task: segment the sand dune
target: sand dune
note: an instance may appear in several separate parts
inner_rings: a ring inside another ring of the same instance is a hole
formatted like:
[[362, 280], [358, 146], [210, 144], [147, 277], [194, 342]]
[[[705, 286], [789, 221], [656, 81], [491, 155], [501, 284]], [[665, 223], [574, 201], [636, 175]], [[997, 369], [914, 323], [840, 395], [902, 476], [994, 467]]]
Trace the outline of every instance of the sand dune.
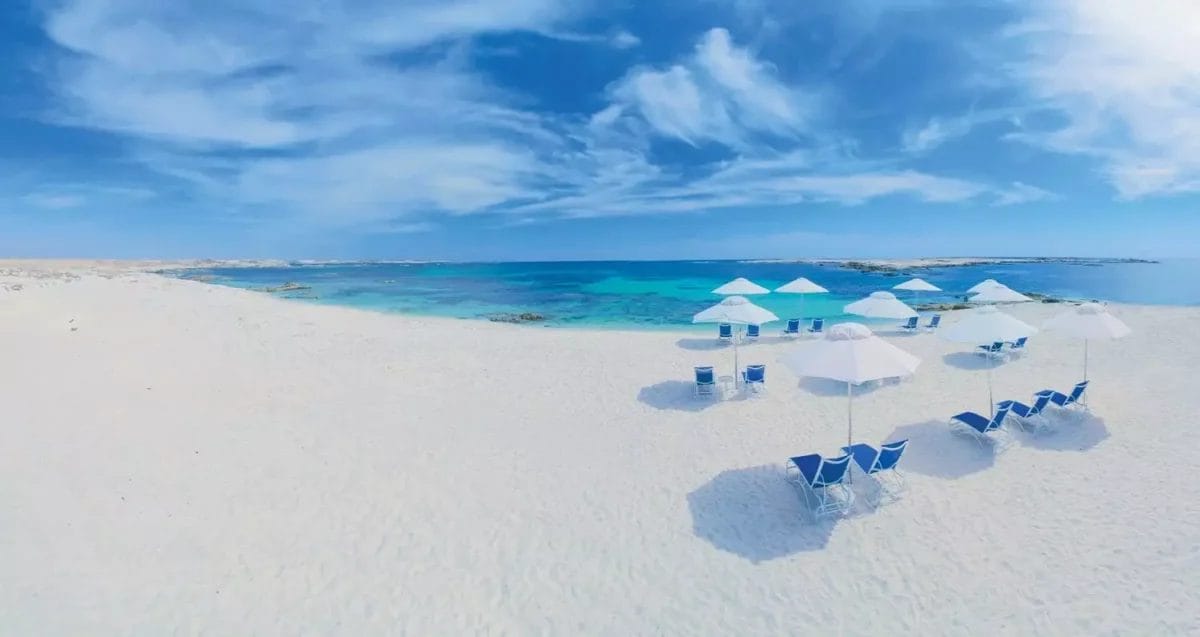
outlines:
[[[768, 363], [768, 392], [753, 399], [694, 401], [688, 381], [692, 364], [731, 365], [731, 353], [689, 333], [593, 332], [387, 315], [280, 300], [256, 293], [110, 268], [99, 278], [81, 264], [69, 278], [10, 263], [0, 275], [0, 392], [0, 628], [11, 635], [108, 634], [548, 634], [937, 634], [1171, 635], [1200, 633], [1200, 489], [1197, 435], [1200, 308], [1112, 307], [1135, 331], [1128, 339], [1091, 347], [1092, 414], [1062, 418], [1056, 434], [1018, 435], [1001, 455], [949, 434], [946, 417], [964, 409], [987, 410], [987, 393], [978, 359], [931, 335], [887, 337], [925, 361], [916, 375], [904, 383], [865, 388], [855, 401], [856, 438], [868, 442], [910, 437], [907, 497], [877, 510], [864, 506], [845, 519], [812, 524], [781, 475], [787, 455], [834, 451], [844, 442], [845, 398], [839, 385], [794, 379], [774, 361], [788, 346], [771, 338], [742, 350], [742, 363]], [[1046, 335], [994, 374], [996, 399], [1021, 398], [1045, 387], [1068, 389], [1080, 374], [1082, 345]], [[1036, 325], [1059, 308], [1027, 304], [1011, 311]]]

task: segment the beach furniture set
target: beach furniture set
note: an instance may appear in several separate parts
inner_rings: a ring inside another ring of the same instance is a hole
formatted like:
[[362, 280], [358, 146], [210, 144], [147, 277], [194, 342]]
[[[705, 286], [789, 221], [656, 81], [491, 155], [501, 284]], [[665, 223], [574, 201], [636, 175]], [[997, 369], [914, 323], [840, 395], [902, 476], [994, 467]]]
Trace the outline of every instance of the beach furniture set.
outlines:
[[1021, 353], [1025, 351], [1029, 337], [1021, 337], [1013, 341], [996, 341], [987, 345], [981, 345], [977, 347], [977, 353], [983, 356], [994, 358], [1002, 358]]
[[865, 498], [874, 508], [899, 498], [905, 488], [905, 480], [896, 468], [909, 442], [905, 440], [882, 444], [878, 449], [868, 444], [861, 443], [841, 448], [842, 455], [826, 458], [817, 453], [789, 458], [786, 464], [786, 477], [802, 494], [814, 520], [831, 515], [843, 515], [853, 507], [856, 498], [851, 479], [851, 463], [857, 464], [862, 473], [870, 479], [864, 484], [868, 490]]
[[1030, 405], [1014, 400], [1007, 400], [997, 403], [997, 409], [991, 418], [969, 411], [955, 415], [950, 420], [950, 424], [954, 431], [968, 435], [981, 444], [990, 440], [995, 445], [999, 439], [994, 435], [999, 432], [1006, 420], [1012, 420], [1023, 430], [1039, 433], [1049, 430], [1052, 425], [1050, 417], [1053, 410], [1087, 409], [1083, 398], [1089, 382], [1083, 381], [1076, 384], [1068, 395], [1054, 390], [1046, 389], [1035, 393]]

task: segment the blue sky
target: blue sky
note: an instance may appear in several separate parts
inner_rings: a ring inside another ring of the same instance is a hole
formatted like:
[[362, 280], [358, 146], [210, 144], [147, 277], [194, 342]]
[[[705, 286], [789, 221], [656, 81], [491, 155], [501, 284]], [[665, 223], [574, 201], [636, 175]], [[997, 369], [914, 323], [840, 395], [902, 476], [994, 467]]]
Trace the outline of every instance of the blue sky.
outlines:
[[1188, 1], [1016, 0], [1005, 2], [922, 0], [756, 1], [354, 0], [159, 2], [155, 0], [64, 0], [0, 5], [0, 254], [28, 256], [526, 259], [973, 255], [1200, 256], [1200, 55], [1200, 8]]

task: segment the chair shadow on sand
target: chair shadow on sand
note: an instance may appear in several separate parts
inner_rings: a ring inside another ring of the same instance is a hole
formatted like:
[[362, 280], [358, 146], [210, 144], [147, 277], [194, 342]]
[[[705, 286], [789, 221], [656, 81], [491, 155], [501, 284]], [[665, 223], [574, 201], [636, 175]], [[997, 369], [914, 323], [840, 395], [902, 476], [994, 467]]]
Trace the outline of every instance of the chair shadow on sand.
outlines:
[[969, 370], [984, 370], [991, 366], [998, 368], [1002, 367], [1006, 361], [1005, 359], [990, 360], [985, 356], [971, 352], [954, 352], [943, 355], [943, 360], [946, 365], [960, 369]]
[[1110, 434], [1103, 419], [1086, 412], [1067, 412], [1053, 409], [1046, 415], [1053, 421], [1053, 428], [1043, 433], [1023, 433], [1019, 436], [1020, 444], [1040, 449], [1055, 451], [1087, 451], [1095, 447], [1108, 438]]
[[806, 551], [813, 551], [825, 548], [837, 523], [837, 517], [814, 522], [795, 489], [785, 478], [784, 469], [777, 465], [763, 465], [724, 471], [687, 495], [687, 500], [693, 520], [693, 533], [719, 549], [755, 562], [771, 560]]
[[899, 426], [883, 440], [890, 441], [906, 439], [910, 441], [900, 466], [902, 470], [945, 479], [956, 479], [988, 469], [994, 465], [998, 452], [990, 440], [981, 445], [966, 436], [955, 434], [947, 421], [930, 420], [923, 422]]
[[741, 392], [732, 392], [723, 398], [718, 395], [712, 396], [695, 396], [695, 382], [677, 381], [666, 381], [643, 387], [638, 394], [638, 401], [660, 410], [671, 410], [693, 412], [699, 412], [723, 402], [744, 400], [747, 396]]

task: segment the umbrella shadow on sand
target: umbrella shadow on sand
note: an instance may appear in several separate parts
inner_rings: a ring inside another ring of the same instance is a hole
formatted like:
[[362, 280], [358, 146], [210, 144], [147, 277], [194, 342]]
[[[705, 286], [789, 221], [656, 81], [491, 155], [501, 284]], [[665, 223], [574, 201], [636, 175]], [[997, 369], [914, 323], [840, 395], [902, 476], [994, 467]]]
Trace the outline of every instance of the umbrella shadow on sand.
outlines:
[[994, 442], [990, 440], [981, 445], [966, 436], [956, 434], [946, 421], [931, 420], [897, 427], [884, 441], [910, 440], [898, 468], [902, 470], [945, 479], [955, 479], [985, 470], [994, 465], [997, 453]]
[[825, 549], [837, 523], [836, 518], [814, 522], [805, 507], [801, 496], [786, 479], [783, 468], [776, 465], [762, 465], [753, 467], [723, 471], [688, 495], [687, 500], [693, 520], [693, 533], [719, 549], [755, 562], [776, 559], [800, 552]]
[[676, 340], [676, 346], [682, 349], [694, 351], [713, 351], [726, 349], [731, 347], [731, 343], [726, 341], [719, 341], [714, 338], [686, 337]]
[[1021, 444], [1040, 449], [1055, 451], [1087, 451], [1097, 446], [1110, 435], [1104, 420], [1091, 414], [1083, 412], [1065, 412], [1056, 410], [1048, 413], [1048, 417], [1052, 419], [1052, 430], [1040, 433], [1023, 433], [1020, 437]]
[[985, 356], [971, 352], [954, 352], [943, 355], [943, 359], [944, 363], [955, 368], [967, 370], [984, 370], [992, 366], [999, 369], [1006, 361], [1006, 359], [989, 360], [989, 358]]
[[731, 393], [723, 399], [719, 396], [695, 396], [695, 383], [686, 381], [666, 381], [644, 387], [639, 391], [638, 400], [643, 403], [660, 410], [672, 410], [694, 412], [702, 411], [723, 402], [743, 400], [747, 397], [742, 393]]

